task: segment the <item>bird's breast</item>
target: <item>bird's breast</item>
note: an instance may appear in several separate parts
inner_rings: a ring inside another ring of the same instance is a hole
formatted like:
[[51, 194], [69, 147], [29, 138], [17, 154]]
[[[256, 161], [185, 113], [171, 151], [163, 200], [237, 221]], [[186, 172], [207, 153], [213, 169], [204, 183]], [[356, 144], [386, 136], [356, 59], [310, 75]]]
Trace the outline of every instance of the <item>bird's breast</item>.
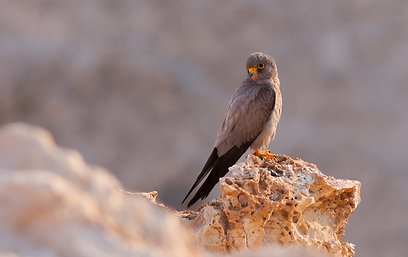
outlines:
[[282, 104], [282, 100], [281, 93], [279, 87], [279, 83], [273, 84], [273, 86], [275, 93], [275, 104], [272, 112], [269, 119], [265, 125], [264, 129], [263, 130], [258, 136], [255, 140], [250, 147], [251, 149], [255, 150], [263, 148], [267, 149], [271, 140], [273, 141], [275, 137], [277, 125], [279, 121], [281, 116]]

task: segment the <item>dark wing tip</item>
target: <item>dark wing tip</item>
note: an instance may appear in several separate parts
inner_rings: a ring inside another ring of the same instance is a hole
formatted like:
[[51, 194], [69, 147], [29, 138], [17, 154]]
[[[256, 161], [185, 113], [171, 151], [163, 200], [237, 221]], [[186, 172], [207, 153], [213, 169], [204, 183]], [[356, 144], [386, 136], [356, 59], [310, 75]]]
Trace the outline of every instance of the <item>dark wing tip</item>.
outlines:
[[[217, 148], [214, 148], [208, 159], [201, 172], [198, 176], [196, 180], [191, 188], [183, 200], [182, 203], [182, 205], [191, 193], [203, 179], [211, 169], [214, 165], [218, 158], [219, 158], [217, 152]], [[196, 202], [198, 200], [197, 198]]]
[[208, 185], [208, 182], [206, 185], [207, 179], [189, 202], [188, 201], [187, 208], [189, 208], [193, 205], [199, 200], [202, 200], [208, 197], [209, 194], [215, 185], [215, 184], [219, 182], [211, 183], [214, 185]]
[[255, 140], [253, 139], [239, 147], [234, 146], [226, 153], [220, 157], [216, 159], [216, 160], [211, 168], [212, 168], [211, 172], [204, 182], [187, 205], [187, 209], [194, 204], [200, 199], [202, 200], [208, 197], [208, 196], [214, 187], [219, 181], [219, 177], [220, 178], [224, 176], [228, 173], [228, 168], [235, 164], [238, 160], [246, 151], [252, 143]]
[[196, 182], [189, 191], [185, 197], [182, 202], [183, 205], [184, 203], [193, 190], [196, 186]]

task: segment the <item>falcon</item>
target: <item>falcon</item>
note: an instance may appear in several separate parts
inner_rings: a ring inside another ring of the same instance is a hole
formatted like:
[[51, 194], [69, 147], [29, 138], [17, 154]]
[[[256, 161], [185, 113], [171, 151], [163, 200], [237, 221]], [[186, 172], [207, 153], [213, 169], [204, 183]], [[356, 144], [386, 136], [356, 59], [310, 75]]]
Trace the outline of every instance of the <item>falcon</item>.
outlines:
[[246, 66], [248, 74], [247, 77], [235, 91], [229, 103], [224, 120], [218, 132], [213, 150], [199, 175], [184, 199], [183, 204], [193, 190], [197, 187], [207, 174], [209, 174], [204, 182], [186, 206], [188, 208], [198, 201], [206, 198], [217, 183], [221, 177], [225, 176], [230, 166], [234, 165], [243, 154], [250, 148], [255, 151], [254, 155], [273, 159], [275, 157], [266, 150], [262, 152], [262, 148], [267, 148], [270, 142], [275, 136], [277, 125], [281, 116], [282, 102], [280, 87], [276, 63], [269, 55], [259, 52], [250, 55], [246, 62]]

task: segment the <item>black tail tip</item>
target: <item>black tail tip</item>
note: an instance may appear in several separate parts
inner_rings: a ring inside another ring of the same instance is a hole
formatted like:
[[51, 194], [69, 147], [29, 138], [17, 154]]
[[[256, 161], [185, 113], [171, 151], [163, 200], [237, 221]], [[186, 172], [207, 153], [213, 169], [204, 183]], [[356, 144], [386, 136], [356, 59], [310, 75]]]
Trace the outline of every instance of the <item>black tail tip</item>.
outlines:
[[[194, 205], [197, 200], [196, 200], [193, 202], [194, 199], [191, 199], [186, 206], [188, 208], [189, 208], [193, 205]], [[184, 204], [185, 200], [186, 202], [187, 197], [188, 196], [186, 196], [181, 203]]]
[[202, 200], [206, 198], [204, 197], [198, 197], [197, 195], [193, 195], [195, 196], [188, 202], [187, 207], [188, 208], [189, 208], [195, 204], [198, 200]]
[[196, 203], [198, 199], [196, 200], [193, 199], [195, 198], [191, 199], [187, 205], [187, 208], [189, 208]]

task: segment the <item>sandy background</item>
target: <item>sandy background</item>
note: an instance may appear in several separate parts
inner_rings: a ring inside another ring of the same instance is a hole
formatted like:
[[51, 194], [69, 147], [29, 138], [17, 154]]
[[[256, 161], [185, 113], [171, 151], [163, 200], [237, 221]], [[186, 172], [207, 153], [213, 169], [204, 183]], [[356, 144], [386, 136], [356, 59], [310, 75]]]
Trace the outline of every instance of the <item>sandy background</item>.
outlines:
[[[178, 209], [182, 208], [180, 202], [198, 174], [210, 153], [230, 97], [246, 75], [245, 62], [251, 52], [260, 51], [270, 54], [277, 62], [283, 98], [283, 112], [275, 140], [269, 147], [272, 152], [297, 157], [316, 164], [325, 173], [339, 178], [356, 179], [362, 181], [362, 202], [347, 224], [345, 241], [356, 243], [357, 256], [404, 256], [408, 250], [408, 113], [408, 2], [403, 0], [379, 1], [341, 1], [336, 2], [298, 1], [105, 1], [54, 0], [20, 1], [0, 1], [0, 124], [19, 121], [41, 126], [51, 131], [59, 145], [79, 150], [88, 162], [106, 167], [117, 175], [127, 189], [135, 191], [159, 190], [159, 201]], [[216, 197], [220, 190], [214, 190], [209, 199]]]

